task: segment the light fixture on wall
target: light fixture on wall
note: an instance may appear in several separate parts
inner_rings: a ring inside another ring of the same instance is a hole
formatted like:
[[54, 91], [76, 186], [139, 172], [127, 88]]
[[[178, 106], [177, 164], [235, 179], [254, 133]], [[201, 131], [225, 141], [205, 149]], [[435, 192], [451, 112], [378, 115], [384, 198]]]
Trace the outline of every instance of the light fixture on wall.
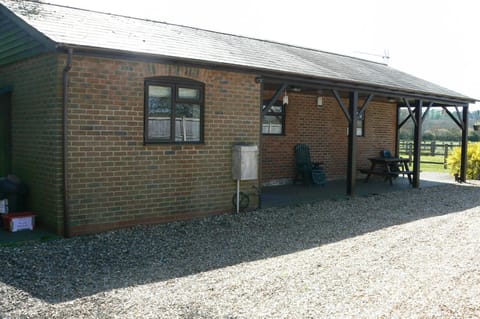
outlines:
[[322, 96], [318, 96], [317, 99], [317, 107], [321, 108], [322, 106], [323, 108], [323, 98]]
[[283, 105], [284, 107], [287, 106], [289, 101], [286, 89], [285, 90], [283, 98]]

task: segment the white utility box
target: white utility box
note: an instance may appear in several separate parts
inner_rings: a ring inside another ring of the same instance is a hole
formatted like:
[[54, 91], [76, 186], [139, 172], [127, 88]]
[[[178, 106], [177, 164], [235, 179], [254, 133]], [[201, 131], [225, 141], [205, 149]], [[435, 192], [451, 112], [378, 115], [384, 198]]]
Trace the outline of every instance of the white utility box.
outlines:
[[233, 148], [232, 175], [234, 180], [254, 180], [258, 179], [258, 146], [254, 145], [234, 145]]

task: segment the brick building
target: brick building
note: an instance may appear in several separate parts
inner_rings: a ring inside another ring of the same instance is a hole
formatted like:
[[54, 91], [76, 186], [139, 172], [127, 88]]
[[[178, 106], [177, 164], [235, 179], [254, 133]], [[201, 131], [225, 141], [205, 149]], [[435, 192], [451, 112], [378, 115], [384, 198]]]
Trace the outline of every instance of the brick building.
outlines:
[[[241, 142], [260, 146], [259, 180], [244, 182], [245, 187], [292, 182], [294, 175], [294, 146], [300, 142], [310, 145], [313, 157], [324, 162], [329, 179], [347, 178], [347, 193], [352, 191], [357, 167], [366, 165], [366, 159], [384, 148], [395, 150], [397, 138], [397, 109], [402, 103], [411, 106], [413, 118], [422, 105], [434, 107], [459, 106], [466, 108], [473, 99], [381, 64], [346, 56], [276, 43], [163, 23], [35, 2], [0, 0], [0, 47], [1, 175], [14, 173], [29, 185], [28, 204], [43, 225], [68, 236], [101, 231], [138, 224], [165, 222], [233, 211], [231, 200], [236, 188], [232, 175], [232, 146]], [[279, 103], [288, 95], [288, 104]]]

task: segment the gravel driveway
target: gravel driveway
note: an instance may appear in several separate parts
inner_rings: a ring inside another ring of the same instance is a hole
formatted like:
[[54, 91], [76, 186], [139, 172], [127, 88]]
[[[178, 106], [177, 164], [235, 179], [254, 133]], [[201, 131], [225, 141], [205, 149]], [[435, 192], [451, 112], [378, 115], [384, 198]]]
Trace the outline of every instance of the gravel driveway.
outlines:
[[234, 215], [219, 216], [200, 220], [134, 228], [94, 235], [14, 247], [0, 247], [0, 313], [2, 318], [480, 318], [480, 185], [450, 185], [335, 201], [331, 200], [276, 209], [272, 208]]

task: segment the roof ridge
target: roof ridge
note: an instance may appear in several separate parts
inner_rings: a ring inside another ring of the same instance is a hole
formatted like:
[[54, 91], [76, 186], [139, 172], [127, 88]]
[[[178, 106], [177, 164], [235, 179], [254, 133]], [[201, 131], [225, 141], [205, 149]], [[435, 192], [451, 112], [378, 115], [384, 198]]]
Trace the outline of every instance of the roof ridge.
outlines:
[[277, 41], [273, 40], [263, 39], [247, 36], [208, 29], [163, 21], [137, 17], [120, 14], [101, 11], [90, 9], [74, 7], [66, 5], [52, 3], [35, 0], [24, 0], [24, 2], [38, 3], [46, 5], [54, 6], [89, 12], [97, 13], [101, 14], [114, 16], [142, 21], [146, 21], [156, 23], [195, 30], [229, 36], [257, 41], [294, 48], [306, 50], [353, 59], [379, 65], [388, 66], [386, 63], [379, 62], [371, 60], [348, 55], [335, 52], [328, 51], [287, 43]]

